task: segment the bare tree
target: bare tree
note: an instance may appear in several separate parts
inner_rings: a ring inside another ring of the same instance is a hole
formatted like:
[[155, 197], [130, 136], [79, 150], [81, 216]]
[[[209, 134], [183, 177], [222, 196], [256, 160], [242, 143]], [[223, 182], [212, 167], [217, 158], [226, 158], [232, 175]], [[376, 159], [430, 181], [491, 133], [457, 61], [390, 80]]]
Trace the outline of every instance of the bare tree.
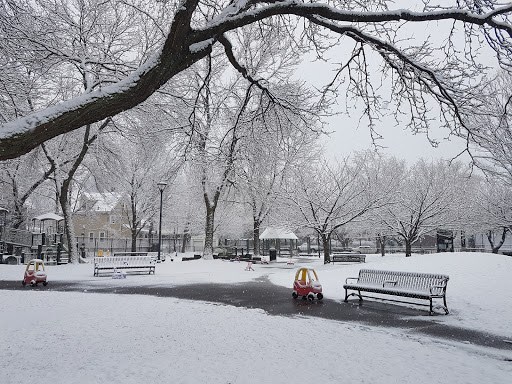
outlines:
[[402, 176], [401, 180], [397, 178], [400, 186], [400, 191], [395, 198], [396, 202], [383, 211], [379, 211], [381, 222], [387, 227], [388, 231], [401, 238], [405, 242], [406, 257], [411, 256], [412, 244], [424, 235], [444, 226], [453, 227], [458, 217], [457, 208], [464, 202], [460, 200], [460, 192], [463, 188], [466, 177], [460, 164], [454, 162], [450, 167], [445, 161], [429, 162], [421, 159]]
[[483, 105], [468, 118], [468, 130], [464, 132], [464, 137], [468, 143], [468, 151], [477, 166], [493, 178], [499, 177], [504, 184], [512, 185], [512, 127], [511, 123], [512, 97], [512, 75], [506, 71], [501, 71], [482, 88], [482, 99]]
[[[382, 82], [381, 74], [392, 79], [392, 86], [387, 98], [396, 106], [396, 117], [407, 110], [411, 127], [416, 130], [428, 130], [434, 115], [453, 132], [466, 128], [464, 118], [472, 112], [479, 97], [474, 86], [485, 69], [478, 61], [479, 53], [475, 43], [485, 40], [503, 67], [510, 68], [512, 27], [509, 19], [512, 7], [494, 0], [472, 1], [458, 1], [451, 5], [437, 5], [428, 1], [413, 2], [408, 8], [392, 9], [394, 2], [383, 0], [374, 2], [344, 1], [305, 3], [294, 1], [224, 1], [200, 2], [196, 0], [167, 1], [151, 3], [151, 8], [143, 2], [131, 0], [121, 2], [47, 1], [19, 3], [12, 0], [5, 0], [1, 3], [0, 24], [2, 35], [13, 38], [2, 39], [1, 49], [8, 52], [9, 62], [31, 61], [38, 54], [45, 66], [57, 55], [73, 46], [79, 39], [79, 31], [71, 31], [69, 39], [61, 39], [62, 29], [58, 27], [56, 13], [71, 14], [78, 7], [98, 8], [97, 18], [104, 16], [108, 23], [121, 20], [127, 21], [126, 28], [104, 46], [129, 46], [133, 52], [144, 52], [139, 58], [151, 57], [132, 71], [125, 64], [131, 55], [118, 55], [116, 62], [124, 65], [125, 71], [119, 71], [112, 84], [103, 86], [83, 95], [67, 93], [58, 104], [49, 100], [23, 116], [7, 116], [1, 127], [0, 159], [13, 158], [27, 152], [53, 137], [114, 116], [143, 102], [175, 76], [210, 55], [214, 46], [221, 46], [231, 65], [252, 84], [265, 89], [266, 79], [257, 73], [248, 73], [243, 59], [233, 55], [237, 48], [232, 42], [233, 32], [246, 25], [255, 24], [262, 28], [269, 26], [287, 38], [298, 54], [312, 50], [320, 59], [327, 59], [331, 47], [342, 46], [349, 52], [348, 59], [339, 64], [334, 80], [323, 89], [321, 96], [326, 98], [336, 94], [342, 81], [347, 80], [346, 92], [362, 101], [372, 130], [379, 116], [382, 97], [377, 90]], [[428, 36], [411, 39], [409, 25], [438, 22], [439, 44]], [[155, 26], [161, 32], [148, 42], [135, 39], [143, 25]], [[46, 77], [57, 83], [61, 78], [61, 63], [55, 61], [52, 73]], [[371, 55], [380, 58], [381, 69], [376, 77], [369, 59]], [[18, 71], [26, 76], [24, 84], [30, 83], [30, 72]], [[127, 12], [134, 17], [145, 22], [133, 23]], [[99, 68], [106, 65], [100, 60], [95, 60]], [[2, 82], [9, 76], [2, 71]], [[80, 57], [78, 67], [84, 60]], [[482, 55], [489, 56], [487, 50]]]
[[110, 118], [97, 127], [86, 126], [83, 133], [83, 137], [76, 136], [82, 132], [75, 132], [63, 136], [59, 139], [55, 139], [47, 143], [42, 144], [43, 151], [53, 172], [51, 177], [55, 186], [56, 200], [64, 218], [64, 229], [66, 237], [66, 247], [70, 255], [71, 262], [78, 263], [78, 253], [75, 247], [75, 235], [72, 220], [71, 201], [72, 203], [72, 189], [76, 174], [83, 162], [89, 150], [103, 130], [109, 126]]
[[[94, 167], [97, 180], [102, 180], [104, 185], [101, 189], [115, 190], [127, 199], [123, 213], [122, 223], [126, 223], [131, 233], [131, 251], [136, 252], [137, 240], [142, 230], [148, 227], [158, 220], [159, 204], [159, 191], [156, 184], [161, 181], [171, 184], [174, 180], [183, 160], [180, 151], [176, 150], [176, 146], [167, 135], [154, 135], [142, 138], [137, 135], [122, 138], [116, 133], [107, 138], [109, 143], [105, 143], [110, 154]], [[130, 130], [137, 130], [134, 126]]]
[[304, 169], [294, 175], [295, 183], [289, 186], [290, 190], [288, 196], [300, 214], [300, 220], [296, 223], [315, 231], [321, 239], [324, 251], [324, 263], [330, 263], [330, 240], [333, 234], [339, 229], [362, 218], [373, 210], [381, 207], [389, 203], [389, 194], [394, 182], [378, 171], [379, 158], [372, 153], [364, 152], [336, 164], [332, 165], [324, 161], [308, 169]]
[[55, 169], [51, 164], [45, 169], [41, 160], [40, 151], [34, 151], [29, 154], [13, 160], [3, 162], [0, 164], [2, 184], [6, 185], [9, 192], [6, 197], [9, 202], [5, 206], [11, 210], [11, 226], [14, 228], [21, 228], [23, 224], [26, 224], [28, 219], [26, 202], [30, 200], [34, 193], [53, 173]]
[[400, 202], [400, 198], [403, 188], [404, 176], [407, 172], [407, 167], [406, 162], [395, 157], [381, 156], [380, 161], [375, 164], [375, 171], [381, 179], [390, 181], [386, 184], [387, 190], [383, 190], [387, 202], [388, 203], [372, 210], [362, 220], [358, 220], [350, 224], [347, 229], [352, 235], [356, 235], [360, 237], [364, 235], [376, 238], [377, 247], [380, 251], [383, 257], [385, 254], [385, 247], [387, 240], [391, 239], [397, 234], [387, 226], [381, 219], [382, 214]]
[[[251, 122], [250, 133], [246, 135], [241, 143], [240, 160], [237, 165], [237, 174], [240, 182], [238, 188], [245, 202], [250, 208], [254, 249], [254, 256], [260, 256], [259, 242], [260, 229], [263, 222], [269, 217], [280, 202], [279, 196], [283, 191], [283, 187], [293, 175], [293, 170], [307, 168], [307, 164], [319, 155], [317, 140], [320, 132], [313, 128], [319, 126], [318, 122], [277, 106], [270, 108], [265, 104], [260, 106]], [[282, 89], [289, 94], [285, 97], [281, 92], [280, 97], [289, 99], [291, 104], [305, 111], [314, 112], [316, 108], [308, 104], [309, 90], [297, 84], [284, 83]]]
[[472, 196], [467, 208], [467, 214], [465, 218], [465, 229], [480, 233], [485, 233], [491, 247], [493, 253], [497, 253], [504, 243], [507, 236], [512, 229], [512, 205], [511, 207], [512, 196], [509, 185], [505, 184], [501, 177], [489, 177], [481, 180], [473, 185]]

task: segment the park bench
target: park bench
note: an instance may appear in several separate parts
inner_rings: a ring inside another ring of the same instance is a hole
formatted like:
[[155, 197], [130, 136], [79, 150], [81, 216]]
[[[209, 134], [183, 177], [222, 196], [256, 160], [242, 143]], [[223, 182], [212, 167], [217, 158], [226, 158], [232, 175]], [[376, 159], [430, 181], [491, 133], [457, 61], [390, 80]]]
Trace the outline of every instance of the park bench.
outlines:
[[[388, 271], [379, 270], [361, 269], [357, 278], [347, 278], [343, 287], [345, 290], [345, 303], [350, 295], [358, 296], [361, 302], [363, 297], [393, 301], [399, 301], [380, 297], [364, 296], [360, 292], [370, 292], [379, 294], [399, 296], [408, 298], [428, 300], [430, 308], [429, 314], [433, 315], [433, 298], [443, 299], [442, 309], [448, 314], [449, 312], [446, 303], [446, 289], [449, 276], [440, 274]], [[421, 305], [429, 305], [415, 302], [405, 301], [412, 304]], [[348, 290], [357, 292], [353, 292], [349, 294]]]
[[[150, 256], [151, 258], [155, 263], [158, 262], [158, 252], [116, 252], [115, 251], [114, 256]], [[160, 261], [164, 261], [166, 260], [166, 256], [167, 255], [162, 252], [161, 251], [160, 257]]]
[[103, 257], [94, 257], [94, 276], [98, 276], [102, 273], [113, 272], [116, 270], [125, 270], [136, 271], [147, 270], [148, 274], [155, 273], [155, 262], [153, 261], [151, 256], [107, 256]]
[[366, 255], [362, 254], [348, 253], [333, 253], [331, 257], [331, 263], [340, 262], [354, 262], [365, 263], [365, 261]]

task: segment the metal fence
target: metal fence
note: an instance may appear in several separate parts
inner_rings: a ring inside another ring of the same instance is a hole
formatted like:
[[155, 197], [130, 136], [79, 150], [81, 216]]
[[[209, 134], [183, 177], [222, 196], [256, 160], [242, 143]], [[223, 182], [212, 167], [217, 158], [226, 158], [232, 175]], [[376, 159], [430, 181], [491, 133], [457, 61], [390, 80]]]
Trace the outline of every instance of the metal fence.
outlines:
[[[93, 257], [97, 255], [100, 250], [104, 255], [109, 254], [113, 254], [117, 252], [132, 252], [131, 245], [132, 243], [131, 238], [94, 237], [94, 238], [80, 236], [76, 238], [76, 245], [81, 255], [85, 257]], [[135, 252], [153, 252], [158, 251], [158, 237], [153, 238], [137, 238], [136, 247]], [[165, 237], [166, 238], [162, 238], [161, 251], [163, 253], [181, 252], [181, 239]], [[202, 247], [196, 247], [191, 245], [186, 247], [185, 251], [198, 251], [196, 252], [202, 251]]]

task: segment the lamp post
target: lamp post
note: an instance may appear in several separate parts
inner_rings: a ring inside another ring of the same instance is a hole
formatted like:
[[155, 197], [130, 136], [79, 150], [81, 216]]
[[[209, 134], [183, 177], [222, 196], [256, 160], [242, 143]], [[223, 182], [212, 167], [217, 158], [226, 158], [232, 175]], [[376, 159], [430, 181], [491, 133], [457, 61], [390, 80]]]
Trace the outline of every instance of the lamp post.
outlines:
[[162, 214], [163, 196], [163, 192], [168, 183], [163, 182], [158, 182], [157, 185], [159, 189], [160, 193], [160, 207], [159, 228], [159, 234], [158, 255], [158, 262], [162, 261], [161, 260], [161, 251], [162, 231]]
[[0, 214], [2, 215], [1, 230], [1, 248], [0, 263], [4, 262], [3, 261], [3, 256], [6, 252], [6, 243], [7, 237], [6, 228], [7, 220], [6, 218], [8, 211], [6, 208], [0, 207]]

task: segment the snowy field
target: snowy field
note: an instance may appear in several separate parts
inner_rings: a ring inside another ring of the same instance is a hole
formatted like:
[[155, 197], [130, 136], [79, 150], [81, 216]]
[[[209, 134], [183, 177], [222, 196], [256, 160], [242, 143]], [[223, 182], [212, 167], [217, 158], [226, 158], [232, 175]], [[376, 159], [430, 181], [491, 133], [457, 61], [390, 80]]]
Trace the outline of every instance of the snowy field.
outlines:
[[[261, 310], [239, 308], [211, 303], [147, 296], [86, 293], [88, 287], [159, 285], [172, 286], [197, 282], [240, 283], [266, 275], [275, 284], [291, 288], [295, 271], [302, 263], [295, 258], [295, 264], [254, 265], [255, 272], [244, 271], [246, 263], [222, 261], [167, 261], [156, 266], [156, 275], [131, 275], [122, 280], [93, 276], [93, 265], [46, 266], [50, 282], [76, 280], [85, 292], [55, 292], [26, 288], [21, 291], [0, 291], [0, 383], [7, 384], [30, 380], [55, 383], [275, 383], [295, 382], [328, 383], [510, 383], [512, 375], [512, 353], [403, 332], [398, 329], [379, 328], [314, 318], [270, 316]], [[367, 255], [367, 264], [347, 264], [323, 265], [318, 258], [305, 259], [303, 264], [316, 269], [327, 299], [343, 300], [345, 277], [357, 276], [359, 268], [365, 268], [444, 273], [450, 276], [447, 292], [447, 300], [451, 315], [430, 317], [425, 309], [424, 319], [493, 333], [505, 340], [512, 340], [512, 257], [473, 253], [451, 253], [405, 257], [401, 255]], [[22, 280], [24, 266], [0, 265], [0, 280]]]

